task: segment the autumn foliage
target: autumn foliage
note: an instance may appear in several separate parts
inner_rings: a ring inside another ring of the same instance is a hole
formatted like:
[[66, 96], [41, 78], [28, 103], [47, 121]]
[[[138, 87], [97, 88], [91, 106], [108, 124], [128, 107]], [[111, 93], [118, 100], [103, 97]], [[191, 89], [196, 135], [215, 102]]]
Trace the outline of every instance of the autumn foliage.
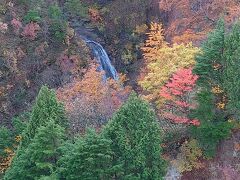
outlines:
[[187, 68], [189, 69], [182, 69], [178, 70], [175, 74], [173, 74], [169, 81], [161, 88], [160, 92], [160, 96], [165, 100], [166, 100], [165, 105], [165, 107], [163, 107], [163, 117], [175, 123], [180, 123], [198, 125], [201, 123], [196, 119], [189, 119], [188, 116], [190, 110], [194, 108], [194, 103], [191, 102], [188, 97], [189, 93], [192, 92], [196, 84], [198, 77], [197, 75], [192, 74], [192, 68]]
[[185, 141], [180, 148], [180, 152], [177, 157], [176, 160], [173, 161], [173, 163], [177, 168], [180, 172], [184, 172], [191, 171], [194, 169], [199, 169], [204, 167], [204, 165], [200, 160], [203, 154], [196, 139], [192, 139], [189, 141]]
[[155, 23], [151, 23], [150, 26], [149, 32], [146, 33], [146, 34], [148, 37], [148, 39], [146, 39], [145, 45], [146, 46], [142, 47], [143, 55], [146, 61], [151, 61], [155, 60], [159, 50], [160, 49], [164, 46], [168, 45], [167, 44], [164, 39], [164, 33], [163, 29], [162, 24]]
[[99, 10], [95, 8], [89, 8], [88, 13], [92, 22], [96, 22], [94, 23], [101, 22], [103, 20], [101, 16], [101, 14]]
[[8, 29], [8, 24], [4, 23], [0, 21], [0, 32], [2, 33], [6, 33], [6, 32]]
[[25, 26], [21, 35], [31, 40], [34, 40], [36, 38], [37, 34], [37, 33], [40, 29], [40, 26], [36, 23], [30, 22], [32, 23], [30, 23]]
[[[17, 135], [14, 139], [15, 140], [11, 139], [12, 143], [12, 145], [8, 147], [9, 146], [5, 146], [4, 149], [0, 149], [0, 150], [4, 152], [0, 152], [5, 154], [1, 156], [0, 157], [0, 178], [2, 173], [3, 174], [4, 174], [6, 170], [10, 167], [17, 150], [19, 144], [22, 139], [22, 136], [21, 135]], [[9, 138], [11, 138], [10, 136]]]
[[8, 148], [7, 148], [4, 150], [7, 155], [5, 156], [7, 157], [0, 157], [0, 175], [4, 173], [10, 166], [14, 157], [15, 153], [12, 149]]
[[163, 85], [168, 81], [172, 74], [176, 72], [179, 69], [191, 67], [195, 64], [195, 55], [200, 52], [199, 48], [195, 47], [190, 43], [186, 44], [187, 45], [181, 44], [173, 44], [171, 47], [168, 43], [164, 41], [162, 26], [156, 24], [152, 24], [150, 31], [147, 35], [148, 35], [148, 39], [146, 41], [145, 46], [141, 49], [143, 49], [143, 53], [146, 63], [147, 68], [142, 71], [146, 71], [140, 79], [139, 83], [142, 88], [147, 91], [146, 99], [155, 101], [159, 105], [161, 105], [159, 94], [159, 92]]
[[[198, 1], [194, 0], [159, 0], [159, 9], [163, 12], [163, 16], [168, 17], [166, 27], [166, 34], [168, 39], [172, 39], [175, 38], [174, 42], [176, 42], [175, 36], [179, 38], [179, 35], [182, 39], [180, 40], [188, 43], [190, 39], [195, 39], [196, 41], [200, 41], [205, 38], [208, 32], [212, 30], [220, 16], [224, 17], [226, 21], [229, 24], [233, 23], [240, 15], [239, 1], [231, 0], [202, 0]], [[188, 33], [193, 32], [195, 33]]]
[[187, 30], [182, 33], [182, 34], [174, 36], [172, 39], [172, 42], [177, 44], [181, 44], [182, 43], [186, 44], [190, 42], [197, 42], [205, 38], [206, 36], [207, 31], [203, 32], [195, 32], [191, 29], [187, 29]]
[[60, 101], [64, 102], [67, 111], [71, 119], [73, 120], [71, 125], [74, 132], [80, 132], [84, 130], [87, 126], [91, 126], [97, 128], [101, 127], [101, 125], [106, 123], [107, 119], [117, 110], [126, 99], [130, 91], [130, 87], [123, 87], [121, 83], [125, 81], [125, 76], [120, 76], [120, 82], [111, 79], [107, 79], [105, 83], [103, 76], [104, 72], [98, 71], [97, 65], [91, 64], [88, 70], [87, 69], [83, 79], [76, 78], [70, 83], [61, 88], [58, 89], [57, 94]]
[[15, 33], [18, 34], [19, 34], [20, 30], [22, 27], [22, 22], [15, 18], [13, 18], [11, 22], [11, 24]]

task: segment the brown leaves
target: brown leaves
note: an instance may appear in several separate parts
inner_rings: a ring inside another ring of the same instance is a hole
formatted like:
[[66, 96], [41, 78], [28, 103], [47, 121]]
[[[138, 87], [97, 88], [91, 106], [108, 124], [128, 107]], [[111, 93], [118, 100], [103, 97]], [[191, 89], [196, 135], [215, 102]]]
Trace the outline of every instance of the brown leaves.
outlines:
[[94, 8], [89, 8], [88, 12], [90, 17], [91, 21], [96, 23], [97, 22], [102, 22], [103, 19], [102, 18], [100, 13], [98, 9]]
[[48, 49], [48, 44], [46, 41], [42, 43], [37, 47], [36, 46], [35, 53], [35, 54], [39, 55], [39, 56], [44, 54], [46, 49], [47, 47]]
[[71, 75], [77, 75], [75, 74], [79, 73], [81, 65], [81, 57], [77, 54], [70, 54], [68, 53], [68, 49], [67, 49], [63, 52], [62, 52], [60, 56], [57, 60], [57, 62], [61, 68], [62, 71], [65, 72], [69, 72], [73, 74]]
[[21, 47], [18, 47], [17, 50], [16, 54], [17, 53], [16, 55], [19, 60], [24, 59], [22, 58], [26, 57], [26, 53], [23, 51]]
[[240, 152], [240, 143], [234, 143], [234, 150], [238, 152], [239, 150]]
[[193, 32], [193, 30], [189, 29], [187, 29], [187, 30], [183, 32], [183, 34], [175, 36], [174, 35], [172, 42], [173, 40], [173, 43], [179, 44], [183, 43], [186, 44], [192, 42], [196, 42], [201, 40], [205, 38], [205, 37], [208, 32], [209, 31], [197, 32]]
[[200, 159], [202, 155], [202, 151], [199, 146], [197, 141], [194, 139], [193, 139], [188, 142], [184, 142], [180, 149], [181, 152], [178, 154], [177, 159], [173, 161], [173, 164], [177, 167], [180, 172], [190, 171], [194, 169], [198, 169], [204, 167], [204, 164], [199, 161], [199, 157]]
[[18, 145], [22, 139], [22, 136], [19, 135], [15, 137], [15, 142], [17, 142], [13, 144], [12, 147], [13, 148], [6, 147], [4, 150], [4, 151], [6, 154], [6, 156], [2, 157], [0, 155], [0, 175], [4, 173], [10, 166], [15, 155], [15, 151], [18, 146]]
[[68, 25], [67, 30], [67, 31], [64, 41], [67, 46], [70, 46], [70, 41], [75, 35], [75, 31], [72, 27], [71, 29]]

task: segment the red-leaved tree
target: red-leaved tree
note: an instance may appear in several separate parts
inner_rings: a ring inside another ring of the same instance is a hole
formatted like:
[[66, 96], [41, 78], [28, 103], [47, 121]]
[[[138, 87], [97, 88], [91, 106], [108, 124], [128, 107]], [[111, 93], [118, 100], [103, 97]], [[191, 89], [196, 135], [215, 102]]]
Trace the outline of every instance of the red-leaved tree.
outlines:
[[164, 98], [166, 101], [163, 110], [162, 114], [164, 118], [169, 120], [175, 123], [182, 123], [187, 124], [200, 125], [200, 122], [196, 119], [192, 119], [188, 118], [188, 115], [191, 109], [195, 107], [194, 103], [190, 102], [189, 94], [190, 96], [190, 94], [193, 90], [196, 84], [198, 77], [197, 75], [192, 74], [192, 68], [187, 68], [189, 69], [181, 69], [176, 72], [165, 85], [160, 91], [160, 96]]
[[15, 18], [13, 18], [11, 22], [11, 24], [13, 28], [15, 34], [19, 34], [19, 32], [22, 27], [22, 22]]
[[40, 30], [40, 26], [36, 23], [30, 22], [32, 23], [30, 23], [25, 26], [21, 35], [31, 40], [34, 40], [37, 36], [38, 31]]

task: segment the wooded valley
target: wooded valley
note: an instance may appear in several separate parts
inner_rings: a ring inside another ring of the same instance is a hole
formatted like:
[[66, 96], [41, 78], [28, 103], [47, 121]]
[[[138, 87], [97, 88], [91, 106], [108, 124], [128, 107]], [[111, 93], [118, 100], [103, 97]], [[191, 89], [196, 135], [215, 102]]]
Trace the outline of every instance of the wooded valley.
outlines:
[[240, 29], [240, 2], [236, 0], [0, 0], [0, 175], [0, 179], [7, 180], [174, 180], [240, 180]]

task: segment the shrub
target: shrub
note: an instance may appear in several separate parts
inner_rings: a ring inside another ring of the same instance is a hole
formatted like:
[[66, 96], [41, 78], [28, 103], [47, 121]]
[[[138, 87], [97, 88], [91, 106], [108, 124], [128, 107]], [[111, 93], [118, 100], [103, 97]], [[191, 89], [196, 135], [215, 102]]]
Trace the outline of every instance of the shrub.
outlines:
[[191, 171], [196, 168], [197, 169], [202, 167], [202, 163], [199, 160], [199, 159], [202, 155], [202, 151], [200, 148], [196, 139], [192, 139], [192, 140], [184, 142], [184, 143], [180, 148], [180, 153], [178, 154], [177, 159], [173, 162], [178, 169], [181, 173], [187, 171]]
[[49, 10], [49, 15], [51, 19], [60, 19], [62, 17], [62, 13], [60, 8], [58, 7], [60, 6], [54, 5], [53, 5], [49, 7], [48, 12]]
[[1, 22], [0, 23], [0, 32], [5, 33], [6, 33], [6, 32], [8, 29], [8, 24]]
[[28, 11], [28, 13], [24, 16], [23, 20], [24, 18], [25, 23], [36, 22], [34, 23], [39, 22], [40, 22], [41, 18], [38, 12], [39, 11], [33, 10], [32, 10]]
[[192, 127], [191, 131], [193, 136], [199, 141], [200, 146], [204, 151], [204, 155], [206, 158], [210, 158], [214, 156], [215, 155], [217, 146], [219, 142], [223, 139], [227, 138], [230, 134], [231, 131], [230, 131], [233, 126], [228, 122], [224, 122], [212, 123], [208, 122], [206, 123], [202, 123], [201, 126], [197, 127]]
[[53, 20], [51, 23], [50, 28], [50, 32], [52, 36], [54, 39], [55, 40], [59, 42], [63, 42], [66, 36], [67, 30], [67, 22], [65, 21], [60, 20], [56, 19], [57, 20]]
[[15, 33], [18, 34], [20, 30], [22, 27], [22, 22], [15, 18], [13, 18], [11, 22], [11, 24]]
[[32, 23], [30, 23], [25, 26], [21, 35], [31, 40], [33, 40], [37, 37], [37, 33], [40, 29], [40, 26], [36, 23], [30, 22]]
[[77, 0], [67, 0], [64, 5], [67, 10], [70, 14], [79, 16], [85, 18], [88, 16], [88, 9], [81, 1]]

